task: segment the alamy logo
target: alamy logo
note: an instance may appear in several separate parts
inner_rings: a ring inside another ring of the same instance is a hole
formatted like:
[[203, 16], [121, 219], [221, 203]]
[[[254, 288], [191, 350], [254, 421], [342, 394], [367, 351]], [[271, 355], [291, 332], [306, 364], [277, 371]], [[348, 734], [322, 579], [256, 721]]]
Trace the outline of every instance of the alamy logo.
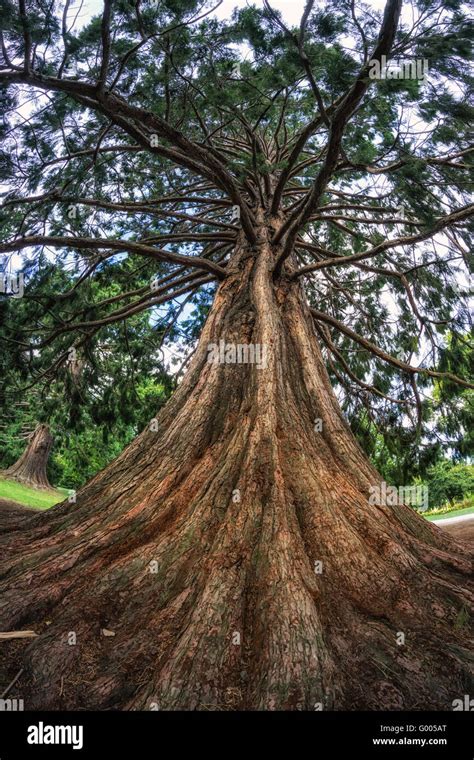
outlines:
[[390, 79], [403, 79], [424, 80], [428, 72], [428, 59], [416, 59], [403, 61], [397, 60], [388, 61], [386, 56], [382, 55], [380, 61], [374, 59], [369, 61], [369, 78], [381, 80]]
[[36, 725], [32, 725], [28, 727], [27, 743], [34, 745], [71, 745], [74, 750], [83, 748], [83, 726], [61, 726], [45, 725], [41, 721]]
[[24, 699], [0, 699], [0, 711], [24, 711]]
[[464, 699], [455, 699], [452, 703], [453, 711], [474, 711], [474, 699], [471, 699], [469, 695], [464, 695]]
[[22, 273], [15, 275], [7, 274], [3, 272], [0, 272], [0, 294], [8, 295], [14, 298], [22, 298], [24, 294], [24, 277]]
[[258, 344], [243, 344], [227, 343], [223, 340], [219, 340], [219, 344], [213, 343], [208, 344], [208, 354], [207, 359], [208, 363], [219, 364], [254, 364], [259, 369], [265, 369], [267, 365], [267, 356], [266, 345]]
[[424, 485], [403, 486], [397, 487], [389, 485], [384, 481], [379, 484], [369, 487], [369, 504], [381, 506], [379, 505], [393, 506], [401, 504], [410, 505], [417, 507], [423, 512], [429, 507], [428, 498], [428, 487]]

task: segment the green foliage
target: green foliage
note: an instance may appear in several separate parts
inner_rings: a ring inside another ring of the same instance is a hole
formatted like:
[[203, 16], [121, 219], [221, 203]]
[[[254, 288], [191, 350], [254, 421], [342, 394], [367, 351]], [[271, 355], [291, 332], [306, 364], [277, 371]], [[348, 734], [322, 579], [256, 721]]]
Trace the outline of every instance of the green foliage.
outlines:
[[440, 507], [447, 502], [452, 503], [456, 501], [460, 501], [474, 494], [474, 465], [470, 464], [457, 464], [453, 465], [452, 462], [444, 460], [429, 469], [427, 473], [426, 481], [429, 491], [429, 500], [430, 508]]
[[[16, 302], [3, 298], [0, 302], [0, 340], [11, 349], [0, 354], [0, 400], [2, 411], [0, 427], [0, 468], [6, 468], [18, 459], [26, 444], [26, 436], [40, 421], [49, 424], [55, 442], [49, 464], [49, 482], [68, 488], [77, 488], [117, 456], [159, 410], [171, 393], [175, 383], [163, 367], [162, 346], [168, 324], [157, 316], [153, 321], [147, 313], [141, 313], [124, 322], [111, 325], [76, 349], [77, 341], [66, 333], [59, 350], [76, 352], [75, 358], [54, 371], [59, 349], [45, 345], [41, 351], [27, 352], [21, 349], [24, 329], [39, 331], [35, 303], [26, 298]], [[93, 300], [118, 299], [128, 289], [145, 281], [145, 271], [135, 273], [126, 260], [116, 262], [113, 273], [110, 269], [100, 272], [87, 291], [79, 291], [71, 301], [87, 319], [94, 319]], [[75, 282], [75, 274], [41, 259], [30, 280], [38, 298], [47, 306], [49, 316], [45, 315], [44, 320], [52, 319], [60, 304], [58, 292], [70, 292]]]

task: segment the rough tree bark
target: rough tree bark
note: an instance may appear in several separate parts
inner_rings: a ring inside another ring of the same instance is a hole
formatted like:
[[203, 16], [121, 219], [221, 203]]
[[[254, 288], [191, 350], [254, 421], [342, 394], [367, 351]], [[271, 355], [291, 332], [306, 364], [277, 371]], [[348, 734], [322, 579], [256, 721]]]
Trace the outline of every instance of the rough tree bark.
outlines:
[[16, 463], [6, 470], [3, 474], [8, 478], [35, 488], [48, 489], [52, 488], [47, 476], [47, 465], [53, 441], [48, 425], [43, 424], [39, 424], [30, 436], [27, 447]]
[[[19, 666], [26, 669], [19, 683], [27, 708], [216, 709], [452, 709], [452, 701], [472, 689], [467, 644], [467, 623], [472, 603], [469, 549], [418, 516], [411, 508], [369, 505], [369, 488], [381, 480], [356, 442], [342, 416], [330, 384], [308, 310], [299, 285], [284, 274], [274, 282], [271, 271], [276, 256], [269, 243], [270, 227], [260, 226], [255, 246], [240, 241], [216, 296], [187, 375], [152, 427], [144, 431], [115, 461], [78, 492], [76, 504], [63, 503], [14, 529], [5, 530], [1, 540], [0, 629], [34, 628], [40, 635], [31, 642], [5, 642], [1, 650], [6, 681]], [[208, 362], [208, 346], [221, 340], [237, 344], [260, 344], [267, 347], [266, 368], [250, 364], [215, 364]]]

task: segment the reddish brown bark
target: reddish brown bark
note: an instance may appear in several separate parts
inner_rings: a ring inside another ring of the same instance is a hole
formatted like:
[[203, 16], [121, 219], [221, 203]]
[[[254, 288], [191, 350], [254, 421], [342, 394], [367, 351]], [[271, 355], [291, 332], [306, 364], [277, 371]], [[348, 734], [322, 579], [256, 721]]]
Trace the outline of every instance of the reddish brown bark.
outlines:
[[47, 476], [47, 466], [53, 440], [48, 426], [43, 424], [38, 425], [30, 436], [28, 444], [25, 450], [16, 463], [6, 470], [3, 474], [8, 478], [35, 488], [48, 489], [52, 489]]
[[[32, 628], [40, 635], [30, 643], [3, 643], [1, 652], [15, 651], [15, 667], [25, 667], [22, 685], [26, 708], [216, 709], [391, 709], [452, 709], [452, 701], [469, 692], [468, 618], [473, 599], [469, 547], [449, 537], [407, 508], [369, 505], [369, 488], [381, 480], [354, 439], [338, 407], [298, 283], [271, 279], [272, 255], [264, 227], [254, 248], [242, 244], [235, 253], [228, 278], [221, 284], [188, 373], [152, 428], [145, 431], [106, 469], [79, 491], [76, 504], [63, 503], [2, 536], [0, 629]], [[249, 364], [209, 364], [208, 346], [222, 339], [233, 344], [259, 344], [267, 347], [266, 369]], [[68, 643], [69, 631], [76, 633], [76, 645]], [[405, 633], [405, 644], [397, 644], [398, 633]]]

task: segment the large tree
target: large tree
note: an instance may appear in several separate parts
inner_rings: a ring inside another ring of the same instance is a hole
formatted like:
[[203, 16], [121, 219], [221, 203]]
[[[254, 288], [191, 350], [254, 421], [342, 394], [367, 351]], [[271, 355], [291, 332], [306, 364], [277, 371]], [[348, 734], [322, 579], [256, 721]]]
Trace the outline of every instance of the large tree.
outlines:
[[[6, 0], [0, 79], [5, 110], [3, 167], [9, 191], [4, 201], [1, 252], [79, 261], [74, 292], [126, 257], [132, 266], [153, 268], [151, 283], [74, 310], [71, 291], [52, 293], [46, 322], [40, 315], [23, 350], [57, 349], [53, 372], [103, 328], [148, 308], [152, 319], [167, 305], [202, 292], [203, 315], [213, 301], [184, 377], [166, 406], [121, 456], [79, 491], [76, 504], [63, 503], [2, 534], [1, 628], [33, 627], [39, 636], [28, 646], [10, 643], [30, 708], [256, 708], [261, 709], [450, 708], [454, 699], [469, 692], [468, 624], [471, 601], [469, 548], [422, 519], [408, 506], [372, 496], [382, 480], [353, 436], [338, 401], [375, 398], [374, 415], [402, 406], [406, 418], [422, 436], [424, 398], [436, 380], [469, 385], [453, 368], [438, 369], [444, 334], [465, 335], [468, 326], [463, 290], [469, 216], [466, 176], [472, 154], [466, 135], [468, 26], [460, 1], [419, 0], [401, 17], [401, 0], [388, 0], [383, 14], [353, 0], [305, 5], [299, 28], [290, 26], [265, 0], [263, 8], [247, 7], [227, 22], [215, 20], [211, 5], [189, 0], [142, 1], [105, 0], [102, 13], [77, 33], [70, 4]], [[372, 79], [370, 73], [383, 56], [429, 60], [428, 79]], [[235, 344], [262, 352], [258, 363], [231, 361]], [[228, 361], [209, 361], [214, 346], [226, 345]]]

